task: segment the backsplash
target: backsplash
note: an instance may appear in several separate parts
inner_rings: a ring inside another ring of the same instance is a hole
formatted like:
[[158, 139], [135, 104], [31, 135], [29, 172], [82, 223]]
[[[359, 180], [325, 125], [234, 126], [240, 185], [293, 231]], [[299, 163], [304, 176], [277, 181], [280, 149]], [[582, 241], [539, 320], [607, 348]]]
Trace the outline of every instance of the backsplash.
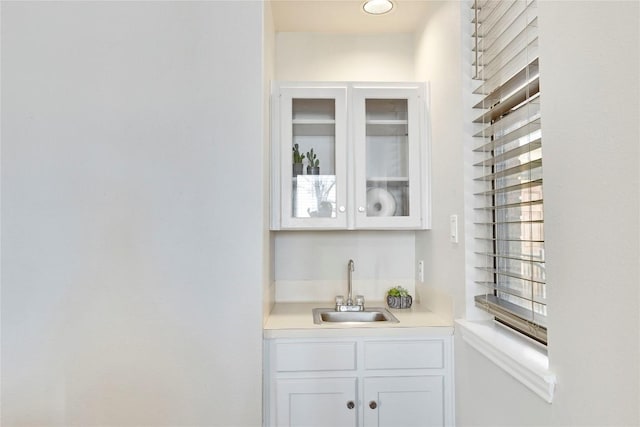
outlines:
[[[347, 296], [347, 280], [317, 280], [309, 281], [299, 280], [297, 281], [277, 281], [275, 298], [276, 302], [322, 302], [333, 303], [336, 295], [340, 295]], [[357, 280], [353, 279], [353, 295], [363, 295], [365, 298], [365, 304], [369, 305], [374, 302], [382, 303], [385, 299], [387, 290], [395, 286], [401, 286], [407, 289], [411, 295], [415, 295], [415, 285], [413, 280], [399, 279]]]
[[355, 261], [354, 279], [392, 277], [414, 279], [415, 235], [414, 231], [294, 231], [290, 232], [280, 231], [275, 233], [275, 280], [300, 279], [304, 280], [325, 279], [346, 279], [347, 264], [350, 258]]

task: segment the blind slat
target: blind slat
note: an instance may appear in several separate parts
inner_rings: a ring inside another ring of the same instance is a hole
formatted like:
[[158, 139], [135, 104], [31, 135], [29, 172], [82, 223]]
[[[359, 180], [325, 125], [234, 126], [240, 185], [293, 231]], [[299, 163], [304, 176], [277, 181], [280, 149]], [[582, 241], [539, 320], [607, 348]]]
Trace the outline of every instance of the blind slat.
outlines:
[[[531, 31], [525, 26], [515, 38], [511, 39], [506, 39], [502, 41], [498, 40], [489, 47], [478, 51], [478, 58], [473, 60], [472, 65], [477, 65], [481, 68], [489, 65], [498, 57], [503, 64], [507, 58], [511, 58], [525, 47], [533, 43], [537, 36], [536, 31]], [[529, 25], [533, 27], [537, 27], [537, 19], [534, 19]]]
[[[479, 95], [488, 95], [500, 89], [512, 80], [518, 80], [518, 75], [524, 71], [527, 72], [534, 67], [534, 63], [537, 67], [538, 56], [536, 47], [536, 51], [531, 50], [527, 51], [524, 50], [517, 56], [518, 62], [510, 62], [494, 72], [479, 86], [473, 91], [474, 94]], [[535, 75], [536, 73], [532, 71], [531, 75]]]
[[[536, 13], [533, 12], [537, 6], [536, 0], [530, 0], [526, 2], [521, 0], [501, 0], [490, 3], [495, 7], [480, 9], [478, 14], [477, 29], [473, 31], [471, 35], [474, 39], [478, 39], [478, 45], [482, 48], [490, 47], [501, 36], [506, 40], [514, 39], [522, 28], [526, 28], [531, 21], [536, 18]], [[471, 23], [476, 23], [474, 18]]]
[[478, 53], [479, 58], [475, 61], [479, 71], [477, 80], [483, 81], [478, 88], [473, 91], [477, 94], [485, 94], [493, 90], [486, 87], [492, 86], [495, 87], [504, 83], [507, 79], [503, 77], [508, 77], [520, 68], [524, 67], [527, 63], [538, 57], [538, 38], [533, 31], [527, 30], [523, 30], [518, 40], [514, 40], [508, 45], [503, 47], [501, 52], [495, 53], [491, 51]]
[[530, 84], [539, 77], [538, 57], [536, 58], [511, 78], [498, 88], [484, 97], [481, 101], [476, 104], [473, 108], [484, 109], [490, 108], [500, 102], [509, 97], [513, 93], [525, 86], [526, 84]]
[[516, 148], [507, 151], [497, 156], [490, 157], [482, 161], [475, 164], [474, 166], [492, 166], [537, 150], [537, 149], [541, 148], [541, 138], [537, 139], [519, 146]]
[[510, 186], [503, 187], [476, 193], [473, 194], [476, 196], [486, 196], [517, 191], [519, 190], [530, 189], [534, 187], [541, 186], [542, 184], [542, 179], [538, 179]]
[[514, 175], [522, 172], [542, 167], [542, 159], [538, 159], [533, 161], [529, 162], [510, 168], [490, 174], [481, 176], [474, 179], [477, 181], [487, 181], [494, 180], [498, 178], [503, 178], [510, 175]]
[[545, 344], [547, 341], [546, 317], [540, 314], [532, 315], [530, 311], [521, 310], [518, 306], [499, 299], [492, 295], [480, 295], [475, 297], [475, 304], [484, 307], [486, 311], [496, 316], [496, 320], [502, 321], [531, 337]]
[[544, 299], [538, 298], [534, 295], [530, 295], [528, 290], [515, 289], [500, 287], [496, 287], [492, 282], [488, 282], [476, 281], [476, 283], [483, 286], [488, 290], [503, 293], [531, 303], [533, 303], [542, 306], [546, 306]]
[[542, 205], [543, 201], [542, 199], [538, 200], [532, 201], [498, 205], [483, 206], [474, 208], [475, 210], [482, 211], [491, 211], [509, 209], [516, 208], [529, 207], [538, 205]]
[[505, 259], [518, 261], [534, 263], [539, 264], [543, 264], [546, 262], [543, 260], [538, 260], [529, 258], [519, 257], [509, 255], [505, 255], [497, 254], [490, 252], [475, 252], [476, 255], [487, 256], [487, 257]]
[[540, 129], [540, 120], [535, 119], [531, 122], [520, 126], [506, 134], [478, 147], [473, 150], [475, 152], [491, 152], [500, 147], [528, 135], [537, 134]]
[[[504, 226], [513, 225], [518, 225], [522, 227], [531, 227], [545, 223], [542, 219], [523, 219], [521, 220], [511, 220], [502, 222], [492, 222], [491, 220], [483, 221], [481, 220], [473, 222], [474, 225], [479, 227], [482, 226], [486, 227], [490, 227], [498, 225]], [[481, 210], [486, 209], [481, 207], [479, 208], [474, 208], [477, 210]]]
[[518, 2], [514, 0], [504, 0], [502, 1], [489, 3], [479, 10], [478, 19], [478, 31], [473, 33], [472, 37], [484, 37], [492, 32], [504, 31], [504, 21], [509, 22], [509, 17], [519, 13], [519, 11], [513, 9], [518, 7]]
[[537, 78], [535, 79], [511, 94], [506, 98], [496, 104], [488, 111], [474, 121], [474, 123], [492, 123], [516, 107], [525, 102], [532, 96], [539, 92], [539, 82]]
[[496, 139], [501, 137], [509, 132], [540, 119], [539, 99], [540, 93], [539, 93], [530, 98], [527, 103], [522, 105], [515, 109], [508, 115], [504, 117], [499, 121], [485, 127], [474, 135], [474, 137], [479, 137]]
[[496, 242], [498, 241], [503, 242], [514, 242], [535, 243], [542, 243], [543, 241], [544, 240], [527, 239], [517, 238], [519, 239], [514, 238], [510, 239], [506, 238], [501, 238], [483, 237], [477, 236], [473, 239], [480, 240]]

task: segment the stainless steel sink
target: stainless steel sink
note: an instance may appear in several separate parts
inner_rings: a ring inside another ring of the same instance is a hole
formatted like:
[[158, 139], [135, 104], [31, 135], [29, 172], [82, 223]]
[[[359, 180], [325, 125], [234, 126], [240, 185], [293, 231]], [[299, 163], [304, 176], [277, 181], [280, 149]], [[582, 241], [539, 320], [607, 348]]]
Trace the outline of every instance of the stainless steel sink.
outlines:
[[312, 310], [314, 324], [333, 323], [367, 323], [376, 322], [399, 323], [397, 318], [385, 308], [375, 307], [367, 308], [363, 311], [337, 311], [333, 308], [316, 308]]

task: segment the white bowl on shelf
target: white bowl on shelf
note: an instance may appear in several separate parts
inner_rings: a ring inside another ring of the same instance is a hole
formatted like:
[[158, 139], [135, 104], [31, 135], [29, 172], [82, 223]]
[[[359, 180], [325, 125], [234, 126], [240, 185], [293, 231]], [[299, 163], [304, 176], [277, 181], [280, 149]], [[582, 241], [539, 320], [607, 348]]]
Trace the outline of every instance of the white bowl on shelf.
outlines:
[[393, 195], [385, 189], [376, 187], [368, 189], [366, 198], [367, 202], [367, 216], [380, 216], [385, 217], [394, 215], [396, 210], [396, 201]]

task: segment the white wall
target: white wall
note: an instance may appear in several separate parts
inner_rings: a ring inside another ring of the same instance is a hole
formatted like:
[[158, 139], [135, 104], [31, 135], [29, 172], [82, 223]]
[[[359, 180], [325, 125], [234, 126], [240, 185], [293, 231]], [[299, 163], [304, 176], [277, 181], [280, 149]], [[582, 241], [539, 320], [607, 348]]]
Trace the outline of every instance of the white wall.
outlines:
[[549, 344], [550, 368], [557, 376], [556, 396], [552, 405], [547, 404], [478, 354], [461, 340], [456, 341], [457, 425], [549, 425], [560, 426], [595, 425], [640, 425], [640, 381], [639, 227], [640, 103], [640, 6], [638, 2], [611, 1], [539, 2], [542, 108], [544, 142], [545, 228], [549, 293]]
[[[461, 87], [462, 79], [460, 45], [461, 29], [460, 6], [458, 2], [435, 1], [429, 3], [429, 10], [421, 30], [416, 33], [415, 66], [416, 79], [428, 81], [430, 86], [431, 160], [432, 230], [416, 233], [416, 260], [425, 260], [425, 282], [417, 284], [418, 293], [426, 296], [424, 300], [429, 304], [427, 296], [435, 291], [447, 293], [454, 298], [455, 312], [459, 317], [464, 310], [464, 242], [463, 153], [462, 100]], [[458, 215], [459, 243], [451, 243], [449, 239], [449, 219], [452, 214]]]
[[153, 2], [2, 2], [2, 426], [170, 426], [259, 425], [261, 421], [261, 355], [262, 285], [265, 261], [264, 238], [263, 150], [262, 11], [261, 2]]
[[413, 37], [410, 33], [370, 34], [335, 34], [313, 33], [294, 33], [282, 32], [277, 34], [276, 63], [276, 78], [280, 80], [303, 81], [414, 81]]
[[[397, 283], [412, 290], [414, 285], [415, 245], [414, 232], [378, 232], [374, 231], [316, 232], [297, 231], [293, 232], [275, 232], [275, 259], [276, 297], [279, 301], [304, 300], [330, 300], [338, 293], [346, 293], [346, 269], [348, 260], [353, 258], [357, 265], [354, 274], [354, 290], [364, 295], [367, 300], [382, 300], [387, 289]], [[276, 34], [276, 52], [275, 75], [276, 80], [310, 81], [414, 81], [413, 37], [410, 33], [371, 35], [349, 34], [291, 33], [282, 32]]]
[[[639, 211], [640, 97], [640, 2], [597, 2], [570, 4], [540, 4], [542, 116], [545, 145], [545, 223], [547, 235], [547, 269], [550, 286], [550, 362], [559, 377], [557, 418], [564, 422], [639, 425], [640, 307], [638, 303], [640, 277], [638, 227]], [[586, 43], [575, 31], [597, 27], [599, 36]]]

